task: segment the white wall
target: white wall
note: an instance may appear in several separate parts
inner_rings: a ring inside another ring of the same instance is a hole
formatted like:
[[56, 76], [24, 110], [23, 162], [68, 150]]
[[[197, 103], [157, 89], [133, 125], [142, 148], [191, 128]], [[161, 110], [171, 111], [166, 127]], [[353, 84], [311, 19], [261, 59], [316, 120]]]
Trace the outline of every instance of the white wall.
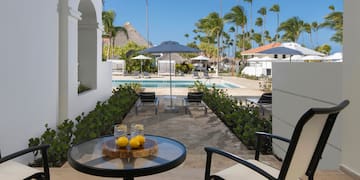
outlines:
[[0, 20], [1, 24], [0, 33], [0, 54], [1, 58], [0, 73], [0, 148], [3, 155], [28, 147], [28, 138], [38, 136], [45, 130], [44, 126], [47, 122], [51, 126], [55, 126], [58, 119], [58, 81], [59, 77], [58, 64], [58, 58], [59, 54], [58, 49], [58, 2], [55, 0], [39, 0], [35, 1], [21, 0], [6, 0], [4, 4], [2, 0], [0, 7]]
[[[81, 15], [77, 8], [80, 0], [42, 0], [33, 1], [23, 0], [8, 0], [1, 2], [0, 11], [0, 21], [1, 25], [0, 32], [0, 55], [1, 59], [0, 74], [0, 148], [2, 156], [28, 147], [28, 138], [41, 136], [45, 129], [44, 125], [48, 124], [50, 128], [55, 128], [56, 124], [68, 118], [73, 119], [83, 112], [87, 113], [95, 107], [97, 101], [105, 101], [111, 94], [111, 63], [101, 62], [101, 37], [102, 27], [101, 17], [102, 5], [101, 0], [81, 0], [86, 3], [93, 3], [96, 11], [96, 26], [92, 37], [98, 41], [93, 46], [94, 58], [96, 66], [94, 80], [97, 84], [93, 90], [79, 95], [77, 91], [77, 60], [78, 52], [77, 35], [78, 31], [77, 25]], [[31, 158], [30, 153], [27, 160]]]
[[[342, 100], [342, 63], [273, 63], [273, 104], [272, 108], [273, 120], [273, 133], [289, 138], [290, 138], [294, 128], [297, 122], [303, 113], [311, 107], [322, 107], [331, 106], [338, 103]], [[342, 119], [340, 116], [335, 125], [330, 137], [319, 166], [320, 169], [337, 169], [341, 160], [341, 151]], [[284, 152], [287, 148], [287, 144], [276, 142], [274, 142], [274, 151], [278, 156], [282, 157], [284, 156]]]
[[[60, 57], [61, 66], [60, 71], [61, 76], [60, 85], [61, 90], [60, 93], [60, 121], [67, 119], [74, 119], [83, 112], [87, 113], [94, 108], [97, 102], [106, 100], [110, 96], [112, 91], [111, 78], [111, 63], [101, 62], [102, 44], [101, 38], [102, 30], [101, 13], [102, 5], [100, 0], [94, 0], [90, 1], [86, 0], [77, 1], [82, 3], [79, 8], [77, 3], [74, 4], [72, 0], [65, 0], [60, 2], [62, 3], [61, 26], [63, 30], [61, 36], [60, 50], [62, 53]], [[94, 80], [89, 84], [92, 89], [79, 95], [77, 91], [78, 79], [78, 72], [77, 65], [79, 54], [86, 55], [84, 61], [88, 60], [96, 62], [89, 65], [90, 69], [83, 69], [85, 72], [89, 70], [91, 76]], [[93, 45], [83, 46], [83, 43], [78, 49], [78, 40], [90, 39], [94, 39], [94, 34], [98, 42], [92, 41]], [[82, 19], [86, 19], [86, 22], [80, 27], [81, 31], [78, 32], [78, 23]], [[93, 30], [94, 33], [83, 33], [84, 26]], [[88, 9], [83, 8], [89, 6], [95, 6]], [[87, 51], [91, 51], [93, 53], [86, 54]], [[92, 76], [91, 73], [96, 73], [96, 76]], [[82, 8], [83, 13], [78, 9]], [[79, 32], [84, 34], [79, 36]], [[88, 58], [88, 54], [93, 56]], [[93, 2], [93, 5], [88, 4]], [[97, 23], [92, 22], [97, 20]]]
[[344, 1], [344, 57], [343, 70], [343, 84], [344, 98], [350, 99], [350, 105], [345, 110], [344, 115], [343, 134], [342, 163], [342, 167], [348, 171], [350, 171], [360, 177], [360, 158], [359, 154], [360, 150], [359, 136], [360, 120], [359, 116], [360, 98], [360, 92], [359, 94], [360, 86], [359, 80], [360, 74], [360, 65], [359, 50], [360, 34], [359, 36], [360, 28], [360, 22], [358, 18], [360, 16], [360, 12], [358, 8], [360, 7], [360, 1]]

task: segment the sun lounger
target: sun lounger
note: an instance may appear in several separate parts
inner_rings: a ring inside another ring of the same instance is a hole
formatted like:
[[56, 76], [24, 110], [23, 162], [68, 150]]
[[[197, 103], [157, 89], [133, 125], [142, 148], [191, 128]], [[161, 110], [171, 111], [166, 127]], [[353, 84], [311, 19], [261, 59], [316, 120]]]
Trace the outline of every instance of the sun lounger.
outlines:
[[200, 77], [198, 72], [196, 71], [194, 71], [193, 74], [193, 78], [199, 79]]
[[210, 77], [207, 71], [204, 71], [203, 75], [205, 79], [210, 79]]
[[267, 110], [271, 110], [272, 108], [272, 93], [264, 93], [259, 97], [261, 98], [246, 98], [247, 103], [254, 105], [255, 105], [259, 106], [262, 113], [264, 116], [265, 110], [265, 109]]
[[149, 73], [145, 71], [144, 73], [143, 71], [143, 77], [146, 78], [151, 78], [151, 77]]
[[207, 114], [207, 108], [206, 104], [202, 101], [203, 93], [204, 92], [189, 92], [186, 98], [184, 98], [183, 103], [186, 115], [189, 110], [189, 107], [192, 106], [197, 106], [204, 107], [205, 114]]
[[136, 105], [135, 110], [137, 116], [138, 112], [138, 108], [141, 106], [148, 105], [154, 106], [155, 114], [157, 114], [158, 110], [159, 101], [155, 94], [155, 92], [143, 92], [139, 94], [139, 99], [140, 99]]

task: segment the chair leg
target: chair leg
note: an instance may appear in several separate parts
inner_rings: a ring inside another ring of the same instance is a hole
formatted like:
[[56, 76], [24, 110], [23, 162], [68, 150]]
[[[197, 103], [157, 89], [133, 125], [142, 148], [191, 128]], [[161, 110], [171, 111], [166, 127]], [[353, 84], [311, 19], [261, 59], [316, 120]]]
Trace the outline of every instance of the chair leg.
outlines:
[[212, 157], [212, 152], [207, 152], [206, 166], [205, 173], [205, 180], [210, 180], [210, 172]]

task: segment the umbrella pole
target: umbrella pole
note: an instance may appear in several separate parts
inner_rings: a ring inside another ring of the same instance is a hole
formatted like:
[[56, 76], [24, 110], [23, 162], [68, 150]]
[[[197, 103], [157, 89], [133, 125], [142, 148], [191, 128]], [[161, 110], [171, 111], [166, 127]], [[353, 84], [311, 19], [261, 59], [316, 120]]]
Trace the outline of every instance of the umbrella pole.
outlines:
[[169, 57], [170, 61], [169, 59], [170, 63], [169, 62], [170, 69], [169, 67], [170, 71], [170, 108], [172, 109], [173, 108], [172, 93], [172, 82], [171, 67], [171, 53], [169, 53]]
[[141, 58], [141, 69], [140, 76], [145, 77], [143, 75], [142, 68], [143, 64], [143, 60]]

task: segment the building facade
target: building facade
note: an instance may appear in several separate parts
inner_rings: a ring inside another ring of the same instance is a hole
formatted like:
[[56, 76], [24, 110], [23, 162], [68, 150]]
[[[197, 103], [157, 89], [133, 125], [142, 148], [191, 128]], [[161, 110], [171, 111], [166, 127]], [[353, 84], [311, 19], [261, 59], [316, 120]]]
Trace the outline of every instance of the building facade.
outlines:
[[[102, 26], [102, 0], [41, 0], [37, 1], [17, 0], [6, 0], [1, 2], [0, 11], [0, 21], [3, 27], [0, 31], [1, 45], [0, 52], [1, 56], [0, 77], [1, 88], [0, 93], [0, 120], [0, 147], [2, 156], [27, 147], [29, 138], [41, 135], [45, 130], [44, 124], [48, 124], [50, 128], [55, 128], [57, 124], [66, 119], [72, 119], [84, 112], [88, 112], [95, 107], [97, 101], [105, 101], [111, 94], [112, 89], [111, 80], [111, 63], [101, 61], [102, 46], [101, 42]], [[89, 87], [89, 91], [78, 93], [79, 84]]]

